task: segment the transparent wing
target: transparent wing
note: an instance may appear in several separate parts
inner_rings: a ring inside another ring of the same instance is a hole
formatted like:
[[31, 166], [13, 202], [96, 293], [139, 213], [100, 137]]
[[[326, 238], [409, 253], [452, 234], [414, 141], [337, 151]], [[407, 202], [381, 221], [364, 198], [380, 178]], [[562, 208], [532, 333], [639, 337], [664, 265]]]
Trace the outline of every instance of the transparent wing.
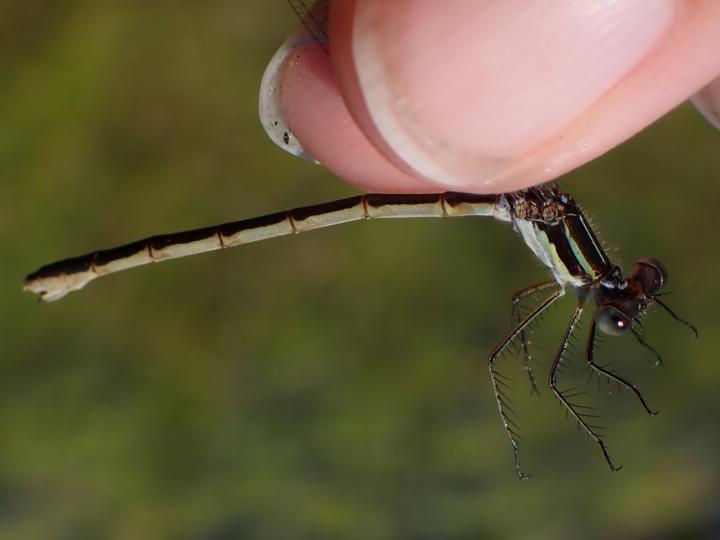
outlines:
[[327, 28], [328, 18], [328, 8], [329, 0], [319, 0], [314, 3], [308, 2], [304, 0], [288, 0], [288, 2], [297, 15], [308, 32], [320, 45], [327, 52], [326, 44], [328, 40]]
[[283, 68], [288, 57], [296, 51], [305, 47], [310, 43], [317, 42], [327, 54], [327, 43], [328, 39], [327, 28], [329, 0], [319, 0], [313, 4], [305, 0], [288, 0], [289, 4], [296, 13], [302, 23], [302, 31], [295, 31], [283, 43], [268, 64], [262, 79], [259, 98], [259, 114], [262, 125], [270, 139], [278, 146], [287, 152], [309, 161], [317, 163], [316, 159], [304, 148], [287, 124], [284, 117], [279, 92]]

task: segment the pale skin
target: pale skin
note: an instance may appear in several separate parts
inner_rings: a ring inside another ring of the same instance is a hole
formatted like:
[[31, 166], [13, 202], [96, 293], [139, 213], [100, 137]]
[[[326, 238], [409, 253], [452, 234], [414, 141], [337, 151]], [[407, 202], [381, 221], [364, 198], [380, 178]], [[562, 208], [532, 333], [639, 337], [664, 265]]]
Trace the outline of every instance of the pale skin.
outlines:
[[378, 192], [429, 192], [449, 190], [488, 193], [511, 191], [553, 179], [610, 150], [690, 97], [710, 122], [720, 126], [720, 2], [712, 0], [563, 0], [446, 0], [330, 0], [330, 54], [313, 44], [291, 56], [284, 69], [281, 99], [286, 121], [307, 151], [338, 176], [364, 190]]

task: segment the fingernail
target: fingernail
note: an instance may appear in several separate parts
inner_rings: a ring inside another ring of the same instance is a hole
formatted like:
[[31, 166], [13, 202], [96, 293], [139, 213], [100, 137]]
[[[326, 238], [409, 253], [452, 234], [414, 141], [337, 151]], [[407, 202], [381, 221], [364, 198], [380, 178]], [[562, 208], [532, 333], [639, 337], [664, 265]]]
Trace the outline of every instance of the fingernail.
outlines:
[[259, 115], [261, 123], [270, 139], [278, 146], [289, 153], [311, 162], [319, 164], [313, 155], [306, 150], [290, 128], [286, 120], [281, 100], [283, 71], [292, 54], [299, 49], [313, 45], [318, 45], [324, 48], [327, 41], [326, 27], [328, 10], [328, 0], [318, 0], [308, 13], [302, 13], [299, 8], [295, 8], [302, 20], [296, 26], [293, 32], [283, 43], [269, 62], [262, 77], [259, 95]]
[[705, 118], [708, 122], [718, 129], [720, 129], [720, 77], [718, 77], [691, 98], [692, 103]]
[[439, 10], [436, 0], [417, 0], [412, 3], [367, 0], [357, 3], [353, 39], [353, 53], [359, 81], [368, 112], [388, 147], [404, 162], [422, 176], [448, 186], [461, 187], [486, 177], [490, 183], [512, 160], [531, 151], [563, 128], [640, 63], [667, 31], [673, 21], [674, 0], [644, 0], [604, 1], [506, 0], [502, 2], [479, 2], [475, 0], [450, 0]]

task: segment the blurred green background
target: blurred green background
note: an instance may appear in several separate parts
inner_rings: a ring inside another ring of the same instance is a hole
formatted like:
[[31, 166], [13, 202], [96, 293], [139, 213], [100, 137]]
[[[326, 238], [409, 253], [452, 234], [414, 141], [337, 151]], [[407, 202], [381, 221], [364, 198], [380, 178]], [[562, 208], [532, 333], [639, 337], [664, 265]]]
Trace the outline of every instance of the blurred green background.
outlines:
[[[391, 221], [355, 224], [145, 268], [104, 279], [56, 304], [41, 305], [19, 290], [25, 274], [50, 261], [158, 233], [242, 218], [356, 193], [324, 170], [286, 155], [269, 143], [257, 120], [257, 91], [263, 67], [296, 19], [284, 1], [159, 2], [4, 0], [0, 3], [0, 246], [0, 539], [315, 539], [628, 538], [655, 539], [720, 537], [718, 306], [720, 137], [686, 104], [621, 147], [562, 180], [593, 218], [614, 255], [625, 267], [646, 254], [660, 258], [670, 271], [670, 305], [700, 328], [699, 340], [658, 311], [645, 320], [649, 341], [665, 355], [666, 366], [652, 369], [652, 358], [629, 337], [608, 339], [599, 353], [638, 383], [661, 414], [651, 420], [627, 392], [619, 396], [592, 382], [586, 400], [600, 405], [611, 452], [624, 471], [612, 475], [593, 443], [569, 422], [545, 388], [533, 398], [516, 359], [508, 358], [505, 372], [515, 376], [515, 405], [521, 416], [523, 463], [535, 478], [519, 482], [486, 376], [485, 355], [510, 325], [509, 295], [546, 275], [509, 227], [483, 220]], [[572, 305], [569, 297], [545, 319], [537, 338], [542, 382]], [[579, 358], [576, 381], [586, 379]]]

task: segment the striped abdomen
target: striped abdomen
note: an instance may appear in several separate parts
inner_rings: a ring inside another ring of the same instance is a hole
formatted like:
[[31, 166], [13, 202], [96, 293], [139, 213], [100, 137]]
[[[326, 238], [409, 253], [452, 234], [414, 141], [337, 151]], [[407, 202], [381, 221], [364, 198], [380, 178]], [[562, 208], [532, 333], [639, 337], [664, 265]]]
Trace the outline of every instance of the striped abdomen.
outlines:
[[154, 236], [122, 246], [56, 262], [41, 268], [27, 277], [24, 289], [39, 294], [43, 301], [52, 301], [83, 287], [91, 280], [103, 275], [150, 263], [236, 246], [284, 235], [302, 232], [356, 220], [380, 218], [477, 216], [492, 216], [506, 221], [510, 219], [507, 207], [499, 204], [500, 195], [479, 195], [449, 192], [440, 194], [413, 194], [405, 195], [383, 194], [369, 194], [220, 225], [176, 233]]

